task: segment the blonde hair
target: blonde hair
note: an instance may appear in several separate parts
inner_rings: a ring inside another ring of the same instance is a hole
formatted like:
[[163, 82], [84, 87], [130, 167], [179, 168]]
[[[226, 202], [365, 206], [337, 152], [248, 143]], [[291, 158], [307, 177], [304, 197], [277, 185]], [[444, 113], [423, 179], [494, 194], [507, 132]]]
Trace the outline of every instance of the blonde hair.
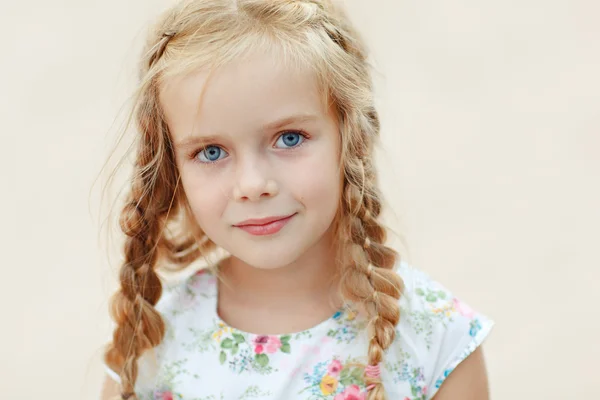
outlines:
[[[215, 69], [259, 49], [278, 50], [282, 62], [290, 66], [310, 68], [318, 79], [326, 104], [334, 104], [339, 122], [342, 147], [340, 161], [343, 178], [343, 189], [335, 228], [339, 242], [341, 292], [346, 300], [364, 305], [369, 317], [368, 365], [375, 368], [382, 362], [384, 351], [393, 343], [400, 314], [398, 301], [403, 289], [402, 281], [393, 269], [399, 255], [386, 244], [386, 231], [378, 219], [381, 212], [381, 201], [372, 154], [374, 143], [380, 132], [379, 118], [374, 106], [370, 69], [364, 44], [342, 10], [328, 0], [187, 0], [179, 3], [164, 13], [150, 32], [140, 67], [140, 83], [132, 113], [138, 129], [136, 159], [130, 192], [121, 213], [120, 226], [126, 237], [124, 249], [125, 260], [120, 271], [120, 289], [113, 297], [110, 311], [117, 325], [105, 355], [106, 364], [121, 375], [122, 399], [136, 398], [134, 389], [138, 371], [137, 362], [143, 352], [158, 345], [165, 334], [164, 322], [154, 307], [161, 296], [161, 283], [156, 271], [159, 264], [168, 263], [183, 268], [214, 249], [214, 245], [195, 223], [181, 187], [168, 128], [158, 98], [161, 85], [169, 78], [186, 74], [202, 68]], [[369, 400], [385, 399], [385, 393], [379, 374], [365, 373]]]

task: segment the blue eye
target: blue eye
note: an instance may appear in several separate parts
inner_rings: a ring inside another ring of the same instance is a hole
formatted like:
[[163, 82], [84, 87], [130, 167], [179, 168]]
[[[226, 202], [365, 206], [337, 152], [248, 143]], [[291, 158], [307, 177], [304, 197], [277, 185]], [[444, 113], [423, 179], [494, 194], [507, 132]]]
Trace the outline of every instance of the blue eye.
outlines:
[[305, 140], [305, 136], [297, 132], [284, 132], [278, 139], [276, 143], [276, 147], [283, 148], [292, 148], [297, 146]]
[[197, 155], [199, 161], [206, 163], [212, 163], [221, 159], [227, 154], [224, 150], [217, 146], [211, 145], [201, 150]]

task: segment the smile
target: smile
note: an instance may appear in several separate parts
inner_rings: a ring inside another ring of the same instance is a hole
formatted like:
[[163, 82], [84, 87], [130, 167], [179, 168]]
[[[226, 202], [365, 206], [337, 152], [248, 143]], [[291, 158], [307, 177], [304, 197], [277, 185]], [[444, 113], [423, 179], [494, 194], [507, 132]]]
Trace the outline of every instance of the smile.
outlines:
[[271, 217], [259, 219], [249, 219], [233, 226], [240, 229], [241, 229], [252, 235], [259, 236], [271, 235], [280, 231], [297, 213], [287, 216]]

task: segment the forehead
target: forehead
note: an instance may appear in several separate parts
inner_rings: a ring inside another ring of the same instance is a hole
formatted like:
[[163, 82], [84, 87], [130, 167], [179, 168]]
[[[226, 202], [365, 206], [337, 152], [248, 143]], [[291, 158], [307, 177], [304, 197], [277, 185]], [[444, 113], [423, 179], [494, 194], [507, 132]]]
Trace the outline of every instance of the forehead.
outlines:
[[165, 82], [160, 92], [160, 102], [163, 109], [172, 135], [179, 138], [188, 134], [206, 132], [213, 134], [242, 132], [265, 125], [272, 121], [292, 115], [314, 115], [325, 118], [328, 112], [314, 72], [307, 69], [292, 68], [280, 62], [274, 54], [257, 53], [237, 62], [233, 62], [213, 72], [202, 70]]

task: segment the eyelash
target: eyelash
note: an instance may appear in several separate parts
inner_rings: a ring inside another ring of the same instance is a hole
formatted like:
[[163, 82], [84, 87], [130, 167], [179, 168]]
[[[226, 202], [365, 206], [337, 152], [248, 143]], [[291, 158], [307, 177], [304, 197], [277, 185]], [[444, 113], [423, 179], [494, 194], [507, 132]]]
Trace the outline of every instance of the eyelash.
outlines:
[[[209, 147], [218, 147], [222, 149], [222, 147], [217, 145], [212, 144], [208, 144], [204, 146], [195, 150], [189, 154], [189, 158], [194, 162], [205, 165], [213, 165], [217, 163], [222, 160], [218, 160], [211, 162], [206, 162], [198, 160], [197, 156], [203, 151]], [[311, 137], [305, 131], [301, 130], [287, 130], [282, 132], [277, 136], [277, 140], [284, 135], [291, 133], [296, 133], [303, 137], [303, 139], [301, 143], [295, 146], [283, 150], [294, 150], [304, 145], [305, 140], [309, 139]]]

